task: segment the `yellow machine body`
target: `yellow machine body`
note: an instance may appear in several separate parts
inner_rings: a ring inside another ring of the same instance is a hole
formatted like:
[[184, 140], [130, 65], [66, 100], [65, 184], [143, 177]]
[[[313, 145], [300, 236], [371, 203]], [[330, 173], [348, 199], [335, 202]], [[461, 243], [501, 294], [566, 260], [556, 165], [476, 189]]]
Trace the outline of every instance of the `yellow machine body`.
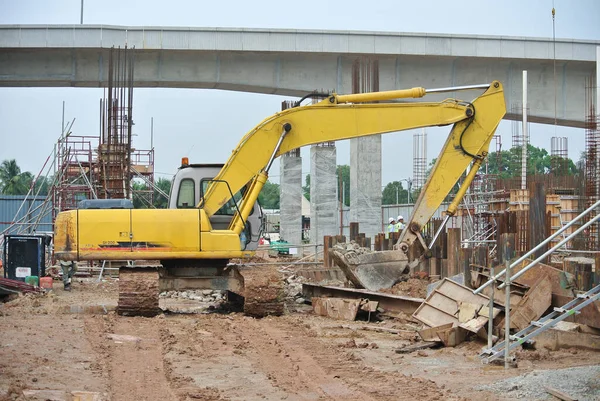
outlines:
[[102, 210], [73, 210], [61, 213], [57, 217], [55, 224], [60, 228], [55, 235], [55, 257], [64, 260], [153, 260], [176, 259], [222, 259], [247, 257], [252, 255], [252, 251], [241, 251], [239, 236], [230, 230], [212, 230], [207, 217], [202, 209], [124, 209]]

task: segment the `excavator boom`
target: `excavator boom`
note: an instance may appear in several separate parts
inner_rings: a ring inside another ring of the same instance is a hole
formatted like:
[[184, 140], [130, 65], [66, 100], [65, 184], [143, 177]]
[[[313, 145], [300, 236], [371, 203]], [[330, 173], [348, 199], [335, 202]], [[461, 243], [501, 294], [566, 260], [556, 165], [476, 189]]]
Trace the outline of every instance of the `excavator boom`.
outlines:
[[[407, 97], [421, 97], [429, 91], [422, 88], [406, 90], [338, 96], [334, 94], [316, 104], [288, 109], [265, 119], [242, 139], [216, 178], [217, 182], [210, 187], [199, 206], [210, 216], [229, 200], [231, 193], [235, 193], [250, 181], [254, 180], [250, 187], [255, 193], [247, 192], [243, 203], [250, 205], [255, 201], [267, 177], [266, 167], [273, 158], [297, 148], [307, 145], [432, 126], [454, 125], [415, 206], [415, 210], [401, 240], [410, 247], [417, 239], [419, 232], [439, 207], [465, 170], [472, 162], [481, 163], [487, 154], [491, 140], [506, 111], [502, 85], [495, 81], [489, 85], [472, 87], [466, 89], [485, 88], [485, 92], [471, 102], [449, 99], [435, 103], [420, 102], [363, 104], [358, 102], [371, 102]], [[242, 232], [244, 212], [239, 220], [234, 219], [230, 228], [237, 232]], [[449, 213], [453, 214], [461, 197], [457, 197]], [[449, 87], [448, 91], [458, 89]]]

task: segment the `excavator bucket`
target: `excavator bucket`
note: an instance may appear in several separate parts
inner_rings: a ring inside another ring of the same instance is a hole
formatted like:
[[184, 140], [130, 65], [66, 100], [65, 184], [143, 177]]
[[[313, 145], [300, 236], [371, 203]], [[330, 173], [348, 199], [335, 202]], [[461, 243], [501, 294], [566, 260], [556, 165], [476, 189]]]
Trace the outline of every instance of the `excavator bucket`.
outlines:
[[330, 251], [332, 258], [345, 274], [346, 278], [358, 288], [362, 288], [374, 291], [386, 288], [390, 288], [395, 284], [403, 279], [409, 270], [409, 262], [407, 256], [402, 252], [397, 250], [360, 253], [353, 249], [347, 250], [341, 250], [335, 249]]

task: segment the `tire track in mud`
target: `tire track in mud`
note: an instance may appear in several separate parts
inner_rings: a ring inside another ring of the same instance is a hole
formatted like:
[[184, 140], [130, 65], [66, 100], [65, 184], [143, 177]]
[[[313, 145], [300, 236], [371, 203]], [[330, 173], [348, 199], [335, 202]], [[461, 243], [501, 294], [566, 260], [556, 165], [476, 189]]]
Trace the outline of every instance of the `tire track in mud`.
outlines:
[[95, 351], [99, 353], [103, 371], [107, 374], [110, 385], [110, 401], [135, 400], [156, 401], [177, 399], [176, 395], [171, 391], [170, 384], [166, 377], [163, 358], [163, 350], [160, 334], [160, 320], [156, 318], [124, 317], [112, 315], [87, 318], [85, 334]]
[[[291, 359], [300, 367], [299, 372], [306, 377], [305, 381], [316, 384], [324, 391], [326, 395], [334, 399], [350, 399], [363, 400], [367, 399], [384, 400], [446, 399], [450, 396], [442, 392], [434, 382], [428, 380], [406, 376], [398, 372], [380, 372], [362, 363], [361, 359], [352, 352], [332, 344], [318, 337], [300, 317], [287, 316], [283, 318], [250, 322], [256, 335], [251, 337], [251, 342], [255, 343], [258, 350], [266, 343], [274, 343], [290, 355]], [[353, 392], [349, 397], [337, 393], [338, 388]]]
[[213, 315], [199, 317], [193, 320], [177, 319], [163, 326], [163, 341], [169, 352], [164, 358], [172, 366], [169, 370], [173, 375], [172, 384], [178, 381], [189, 384], [189, 392], [183, 396], [201, 395], [207, 399], [220, 400], [281, 400], [383, 400], [454, 399], [432, 381], [404, 375], [399, 372], [381, 372], [363, 362], [358, 353], [339, 347], [326, 338], [321, 338], [302, 317], [287, 316], [276, 318], [254, 319], [240, 315]]
[[[279, 322], [283, 319], [271, 318], [259, 320], [244, 320], [248, 327], [245, 329], [246, 337], [255, 352], [256, 362], [263, 371], [267, 371], [272, 379], [285, 388], [307, 399], [317, 399], [350, 400], [375, 400], [371, 396], [356, 387], [348, 384], [343, 377], [324, 368], [314, 356], [328, 352], [319, 344], [311, 343], [299, 327], [290, 327]], [[329, 354], [327, 358], [333, 358], [334, 354]]]

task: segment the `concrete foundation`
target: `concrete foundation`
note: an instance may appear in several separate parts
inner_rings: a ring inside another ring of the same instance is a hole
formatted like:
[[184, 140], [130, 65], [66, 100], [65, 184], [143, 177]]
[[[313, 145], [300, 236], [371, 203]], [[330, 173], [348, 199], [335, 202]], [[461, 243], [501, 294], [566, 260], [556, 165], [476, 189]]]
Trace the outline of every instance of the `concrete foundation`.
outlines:
[[339, 229], [337, 220], [338, 204], [336, 193], [337, 182], [336, 171], [336, 157], [337, 155], [335, 146], [326, 146], [316, 145], [311, 147], [311, 166], [310, 173], [311, 181], [310, 196], [311, 210], [310, 243], [322, 243], [324, 235], [335, 235], [339, 233]]
[[280, 237], [285, 240], [294, 245], [300, 245], [302, 240], [302, 158], [294, 153], [282, 155], [280, 159]]
[[373, 237], [382, 230], [381, 213], [382, 191], [381, 136], [370, 137], [351, 139], [350, 144], [350, 222], [359, 222], [359, 231], [365, 233], [366, 237]]

